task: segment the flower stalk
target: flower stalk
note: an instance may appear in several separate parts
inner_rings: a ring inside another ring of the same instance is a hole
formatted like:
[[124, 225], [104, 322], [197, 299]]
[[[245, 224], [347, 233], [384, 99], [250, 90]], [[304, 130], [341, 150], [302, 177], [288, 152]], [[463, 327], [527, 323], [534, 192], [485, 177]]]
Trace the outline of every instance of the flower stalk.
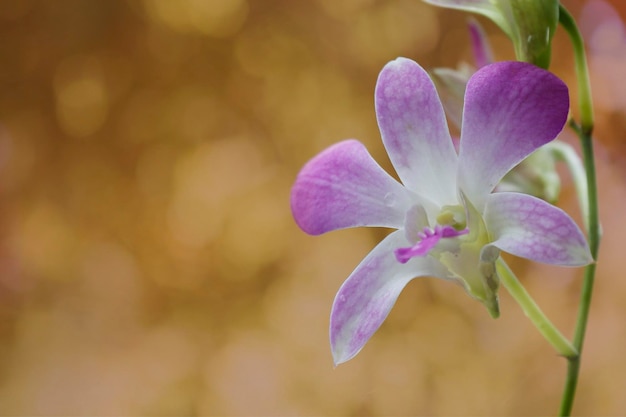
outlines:
[[[579, 124], [572, 120], [569, 125], [578, 134], [582, 147], [583, 161], [586, 171], [586, 177], [588, 193], [588, 212], [587, 231], [591, 254], [597, 260], [601, 232], [599, 221], [597, 186], [593, 147], [592, 134], [594, 123], [588, 69], [583, 40], [574, 20], [567, 10], [561, 5], [559, 11], [559, 22], [567, 32], [573, 45], [575, 60], [575, 66], [578, 83], [578, 91], [581, 123]], [[592, 262], [585, 270], [575, 331], [573, 339], [573, 345], [578, 351], [580, 355], [568, 359], [568, 369], [561, 403], [560, 416], [569, 416], [573, 407], [580, 367], [580, 360], [585, 336], [595, 277], [596, 264]]]
[[503, 259], [499, 258], [496, 262], [496, 268], [502, 284], [522, 308], [524, 312], [545, 338], [555, 349], [560, 355], [569, 359], [578, 357], [578, 351], [569, 341], [554, 325], [545, 315], [528, 293]]

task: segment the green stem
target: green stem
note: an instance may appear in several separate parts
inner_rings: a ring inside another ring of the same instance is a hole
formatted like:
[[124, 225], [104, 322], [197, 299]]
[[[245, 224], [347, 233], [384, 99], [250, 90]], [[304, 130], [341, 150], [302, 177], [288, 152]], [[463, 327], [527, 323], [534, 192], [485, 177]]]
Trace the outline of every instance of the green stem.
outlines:
[[[583, 163], [585, 167], [588, 193], [588, 237], [591, 253], [594, 259], [597, 259], [600, 239], [600, 230], [598, 208], [598, 200], [592, 138], [593, 124], [593, 114], [588, 70], [582, 37], [572, 17], [561, 4], [559, 12], [559, 21], [569, 35], [573, 46], [575, 57], [575, 66], [578, 82], [581, 125], [570, 121], [570, 126], [575, 130], [579, 137], [581, 143], [583, 155]], [[596, 263], [586, 266], [584, 277], [575, 331], [572, 343], [579, 353], [578, 357], [568, 358], [568, 369], [562, 399], [560, 411], [560, 416], [570, 416], [573, 405], [580, 367], [580, 357], [584, 341], [595, 276]]]
[[578, 357], [577, 349], [560, 332], [541, 310], [522, 285], [503, 259], [499, 258], [496, 262], [496, 267], [501, 283], [509, 292], [522, 308], [524, 312], [545, 338], [556, 350], [560, 355], [569, 358]]

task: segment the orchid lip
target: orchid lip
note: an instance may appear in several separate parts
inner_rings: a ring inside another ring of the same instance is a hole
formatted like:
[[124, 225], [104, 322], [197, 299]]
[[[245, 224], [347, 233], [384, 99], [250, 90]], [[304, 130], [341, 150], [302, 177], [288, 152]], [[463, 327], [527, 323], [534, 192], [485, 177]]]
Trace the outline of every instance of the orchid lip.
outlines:
[[415, 257], [419, 257], [427, 255], [437, 244], [442, 238], [452, 238], [467, 234], [468, 234], [470, 229], [466, 228], [460, 231], [449, 225], [437, 225], [433, 228], [427, 227], [417, 234], [420, 239], [414, 246], [399, 248], [394, 251], [395, 256], [398, 261], [403, 264]]

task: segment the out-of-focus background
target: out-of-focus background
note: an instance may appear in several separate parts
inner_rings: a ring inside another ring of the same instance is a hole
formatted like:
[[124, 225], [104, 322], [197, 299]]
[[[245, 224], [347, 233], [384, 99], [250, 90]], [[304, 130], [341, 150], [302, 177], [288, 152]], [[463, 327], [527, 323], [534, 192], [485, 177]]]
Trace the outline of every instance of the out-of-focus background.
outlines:
[[[386, 62], [400, 55], [415, 59], [426, 68], [472, 62], [464, 13], [437, 9], [417, 0], [108, 0], [0, 1], [0, 415], [544, 415], [556, 412], [565, 375], [565, 361], [545, 342], [504, 290], [502, 294], [502, 318], [492, 321], [483, 306], [467, 297], [459, 287], [432, 279], [419, 279], [410, 284], [380, 331], [355, 359], [334, 369], [328, 343], [328, 317], [334, 294], [346, 276], [386, 232], [378, 230], [348, 230], [318, 237], [305, 236], [292, 221], [288, 200], [290, 187], [301, 165], [327, 145], [351, 136], [362, 140], [384, 167], [391, 170], [376, 127], [372, 95], [377, 74]], [[626, 413], [626, 325], [626, 282], [624, 278], [626, 107], [626, 36], [621, 21], [626, 13], [625, 2], [565, 1], [587, 37], [597, 120], [597, 158], [604, 237], [575, 412], [579, 414], [613, 415]], [[512, 260], [512, 266], [548, 315], [567, 336], [572, 335], [582, 270], [555, 268]], [[576, 98], [571, 48], [562, 29], [555, 37], [552, 70], [568, 82]], [[513, 59], [511, 44], [491, 22], [481, 19], [499, 59]], [[560, 205], [581, 221], [571, 181], [565, 174]], [[575, 145], [575, 137], [566, 132], [561, 138]]]

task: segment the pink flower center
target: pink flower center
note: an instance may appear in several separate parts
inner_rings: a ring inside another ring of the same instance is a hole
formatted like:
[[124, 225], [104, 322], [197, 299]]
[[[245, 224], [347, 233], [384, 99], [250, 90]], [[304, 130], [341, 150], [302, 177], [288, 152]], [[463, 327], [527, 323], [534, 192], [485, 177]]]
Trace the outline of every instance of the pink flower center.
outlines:
[[399, 262], [404, 264], [414, 257], [423, 256], [427, 255], [437, 244], [442, 238], [451, 238], [470, 233], [468, 228], [459, 231], [449, 225], [438, 225], [433, 228], [427, 227], [423, 229], [423, 231], [418, 233], [419, 241], [414, 245], [410, 247], [399, 248], [394, 251], [396, 258]]

